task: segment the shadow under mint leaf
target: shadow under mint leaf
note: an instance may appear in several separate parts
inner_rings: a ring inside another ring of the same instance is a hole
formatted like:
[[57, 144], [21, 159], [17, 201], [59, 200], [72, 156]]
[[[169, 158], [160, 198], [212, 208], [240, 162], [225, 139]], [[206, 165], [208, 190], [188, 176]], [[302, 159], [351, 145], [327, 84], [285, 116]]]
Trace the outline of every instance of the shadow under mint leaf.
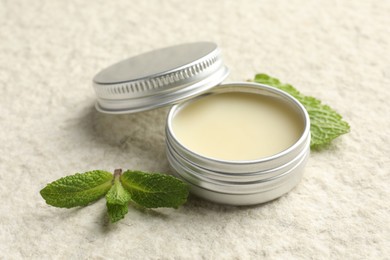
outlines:
[[[169, 172], [170, 171], [165, 151], [165, 132], [166, 118], [169, 108], [163, 108], [132, 114], [122, 114], [118, 115], [106, 114], [97, 111], [92, 104], [82, 111], [82, 115], [79, 119], [80, 121], [78, 125], [80, 133], [90, 140], [98, 144], [99, 149], [104, 149], [111, 150], [116, 147], [116, 153], [128, 154], [129, 158], [136, 158], [138, 163], [137, 168], [132, 170], [139, 170], [161, 172]], [[124, 168], [127, 166], [120, 166]]]

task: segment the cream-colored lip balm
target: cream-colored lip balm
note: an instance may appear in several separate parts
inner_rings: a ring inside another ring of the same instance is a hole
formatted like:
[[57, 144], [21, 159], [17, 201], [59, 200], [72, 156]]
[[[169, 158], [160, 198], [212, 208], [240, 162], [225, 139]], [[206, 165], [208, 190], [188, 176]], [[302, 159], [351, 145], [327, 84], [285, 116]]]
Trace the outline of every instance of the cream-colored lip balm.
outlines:
[[252, 93], [228, 92], [205, 96], [189, 103], [178, 111], [172, 123], [173, 133], [183, 146], [199, 155], [219, 160], [238, 161], [256, 160], [274, 155], [292, 146], [302, 135], [304, 128], [302, 116], [295, 111], [288, 103], [276, 97]]
[[302, 177], [303, 170], [310, 153], [310, 118], [304, 107], [294, 98], [281, 90], [262, 84], [240, 83], [221, 84], [208, 92], [198, 97], [173, 106], [168, 114], [166, 132], [167, 158], [175, 174], [189, 184], [192, 193], [205, 199], [220, 203], [232, 205], [251, 205], [266, 202], [282, 196], [298, 184]]

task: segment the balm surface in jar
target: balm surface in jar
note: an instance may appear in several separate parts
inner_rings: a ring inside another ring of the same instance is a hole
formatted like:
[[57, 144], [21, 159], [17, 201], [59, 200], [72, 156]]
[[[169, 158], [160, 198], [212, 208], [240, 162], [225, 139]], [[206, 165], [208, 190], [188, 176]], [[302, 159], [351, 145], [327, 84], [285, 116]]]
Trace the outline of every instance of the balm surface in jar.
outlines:
[[299, 138], [303, 131], [303, 121], [299, 114], [292, 110], [290, 106], [278, 98], [251, 93], [232, 92], [205, 96], [183, 106], [172, 121], [172, 130], [177, 139], [186, 147], [194, 152], [207, 157], [223, 160], [231, 160], [236, 161], [253, 160], [274, 155], [293, 145]]

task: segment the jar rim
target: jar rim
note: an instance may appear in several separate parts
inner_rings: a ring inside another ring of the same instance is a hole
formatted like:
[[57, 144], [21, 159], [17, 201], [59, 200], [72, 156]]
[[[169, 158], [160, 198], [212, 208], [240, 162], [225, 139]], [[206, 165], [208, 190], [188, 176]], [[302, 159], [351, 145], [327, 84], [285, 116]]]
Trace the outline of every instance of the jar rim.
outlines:
[[[176, 148], [198, 161], [205, 161], [218, 164], [240, 166], [258, 164], [262, 164], [276, 160], [289, 154], [303, 146], [308, 138], [310, 138], [310, 121], [309, 116], [305, 108], [299, 101], [289, 94], [276, 88], [263, 84], [248, 82], [231, 82], [233, 83], [222, 84], [215, 87], [202, 95], [190, 100], [174, 105], [170, 110], [168, 114], [166, 128], [167, 139], [169, 139]], [[173, 130], [172, 123], [176, 114], [179, 110], [183, 106], [206, 95], [223, 93], [228, 92], [244, 92], [258, 94], [270, 94], [288, 101], [295, 106], [302, 115], [304, 127], [302, 133], [297, 141], [289, 147], [273, 155], [252, 160], [226, 160], [210, 157], [194, 152], [182, 144], [176, 136]]]

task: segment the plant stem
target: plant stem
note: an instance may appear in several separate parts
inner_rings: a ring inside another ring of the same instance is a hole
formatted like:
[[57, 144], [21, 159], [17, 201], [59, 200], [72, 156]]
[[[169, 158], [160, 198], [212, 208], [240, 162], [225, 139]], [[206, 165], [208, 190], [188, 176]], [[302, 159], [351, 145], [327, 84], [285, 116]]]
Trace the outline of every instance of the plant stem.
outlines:
[[114, 172], [114, 180], [116, 179], [120, 179], [118, 178], [120, 177], [122, 173], [122, 169], [115, 169]]

